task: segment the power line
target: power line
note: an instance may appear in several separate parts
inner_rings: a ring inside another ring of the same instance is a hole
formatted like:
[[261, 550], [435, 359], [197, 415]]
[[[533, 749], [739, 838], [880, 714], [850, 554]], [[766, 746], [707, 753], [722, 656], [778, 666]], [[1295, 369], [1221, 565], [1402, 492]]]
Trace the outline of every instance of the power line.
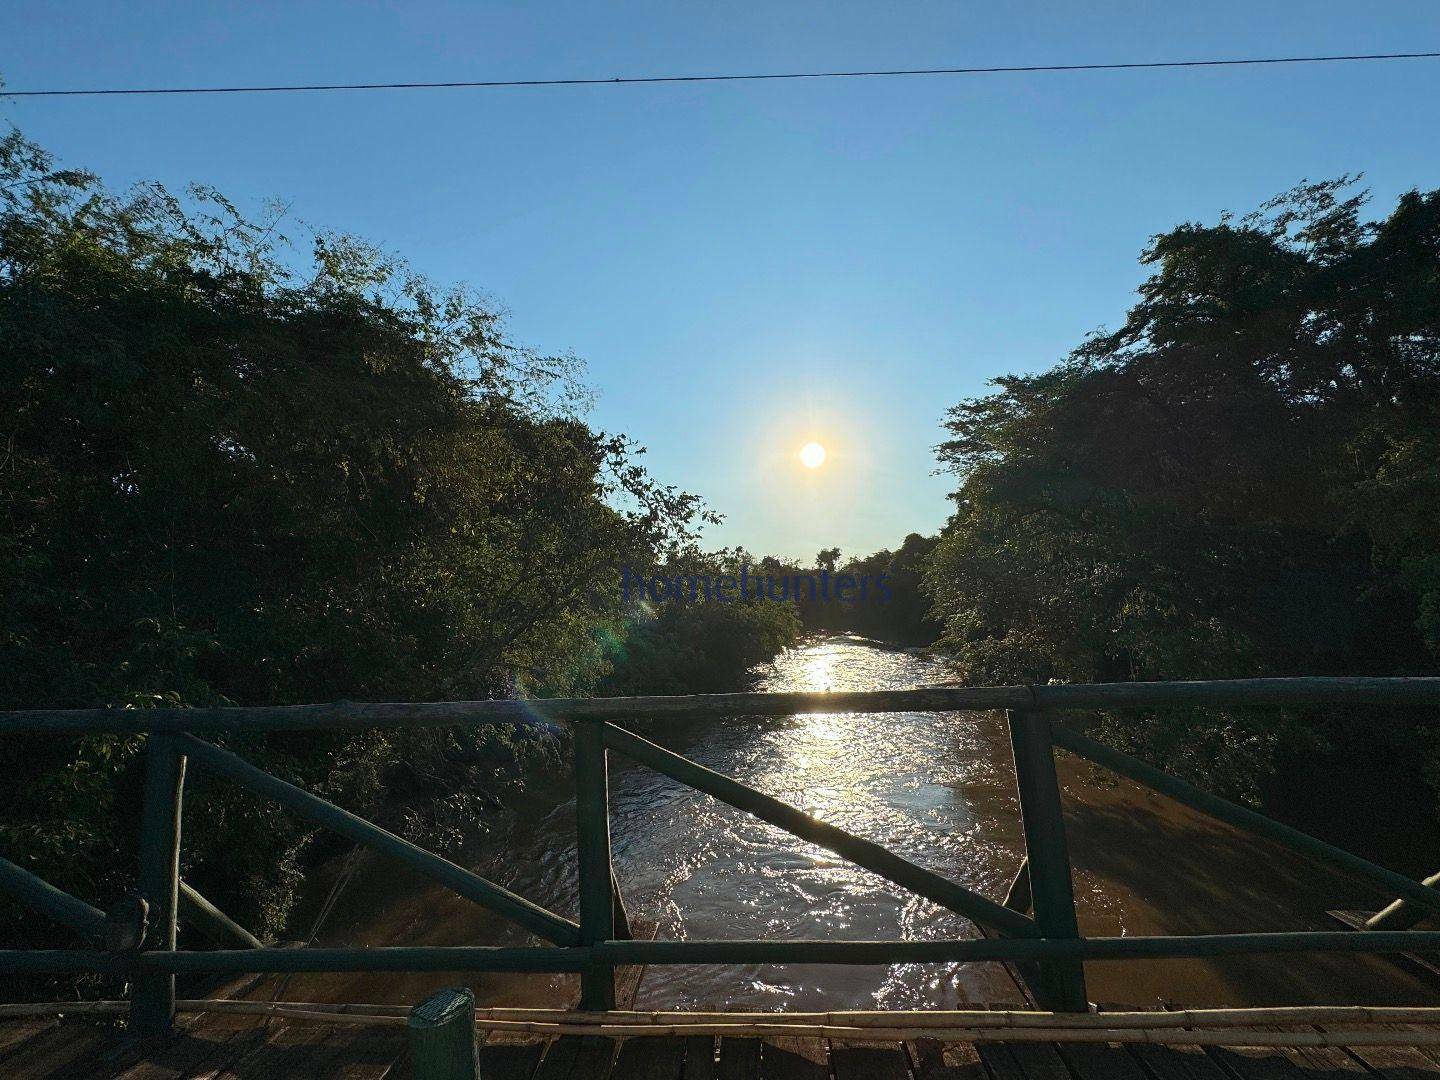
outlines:
[[466, 81], [275, 85], [202, 87], [0, 90], [0, 97], [47, 97], [143, 95], [177, 95], [341, 91], [506, 88], [797, 80], [918, 76], [973, 75], [1198, 68], [1374, 61], [1440, 58], [1440, 52], [1397, 53], [1137, 62], [848, 71], [644, 76], [601, 78], [533, 79]]

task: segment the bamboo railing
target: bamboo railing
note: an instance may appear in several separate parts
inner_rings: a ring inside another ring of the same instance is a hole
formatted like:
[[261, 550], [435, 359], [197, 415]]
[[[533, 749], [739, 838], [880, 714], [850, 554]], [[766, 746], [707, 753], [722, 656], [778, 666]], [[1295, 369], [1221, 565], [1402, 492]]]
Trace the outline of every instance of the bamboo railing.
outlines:
[[[1052, 721], [1049, 714], [1070, 709], [1143, 709], [1318, 704], [1440, 706], [1440, 678], [1284, 679], [926, 689], [905, 691], [418, 703], [350, 703], [268, 708], [25, 711], [0, 713], [0, 734], [47, 733], [56, 736], [100, 732], [149, 735], [137, 896], [104, 912], [0, 858], [0, 890], [75, 931], [91, 948], [70, 950], [0, 950], [0, 974], [99, 973], [131, 977], [130, 1023], [145, 1038], [166, 1034], [176, 1013], [175, 974], [199, 972], [488, 971], [575, 972], [582, 978], [581, 1010], [601, 1016], [614, 1008], [614, 968], [623, 964], [864, 964], [1026, 961], [1038, 964], [1037, 1000], [1062, 1015], [1087, 1010], [1084, 962], [1313, 952], [1358, 953], [1440, 952], [1440, 932], [1412, 930], [1417, 914], [1440, 913], [1438, 879], [1418, 882], [1196, 787]], [[1006, 711], [1014, 755], [1026, 857], [1003, 904], [616, 725], [815, 713], [959, 712]], [[269, 773], [198, 736], [226, 732], [283, 732], [532, 722], [539, 718], [573, 725], [579, 894], [578, 922], [553, 912]], [[629, 941], [611, 858], [606, 757], [613, 751], [826, 849], [978, 924], [997, 936], [940, 941]], [[1058, 746], [1242, 830], [1267, 838], [1368, 881], [1396, 901], [1387, 924], [1363, 931], [1084, 938], [1079, 934], [1054, 755]], [[313, 822], [401, 862], [551, 943], [540, 947], [269, 948], [180, 879], [180, 820], [187, 766], [215, 773]], [[243, 948], [200, 951], [178, 949], [177, 910], [181, 901]]]

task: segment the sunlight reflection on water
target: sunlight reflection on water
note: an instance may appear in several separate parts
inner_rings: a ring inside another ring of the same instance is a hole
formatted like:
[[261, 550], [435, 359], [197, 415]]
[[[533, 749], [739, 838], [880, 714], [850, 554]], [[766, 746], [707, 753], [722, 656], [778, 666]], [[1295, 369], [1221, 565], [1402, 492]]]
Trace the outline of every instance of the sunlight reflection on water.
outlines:
[[[973, 929], [962, 920], [824, 851], [650, 772], [618, 761], [612, 769], [613, 834], [619, 874], [638, 911], [660, 913], [662, 938], [929, 938], [973, 936]], [[1004, 890], [1005, 866], [1014, 864], [1007, 837], [983, 835], [961, 789], [985, 769], [973, 718], [949, 714], [852, 715], [813, 714], [783, 719], [742, 718], [723, 724], [668, 725], [654, 736], [674, 750], [992, 895]], [[1005, 978], [985, 970], [935, 967], [828, 968], [796, 967], [651, 968], [642, 989], [641, 1007], [834, 1007], [844, 1005], [894, 1007], [997, 998]], [[833, 638], [789, 650], [766, 667], [759, 689], [797, 691], [913, 688], [946, 680], [949, 671], [939, 661], [849, 638]]]

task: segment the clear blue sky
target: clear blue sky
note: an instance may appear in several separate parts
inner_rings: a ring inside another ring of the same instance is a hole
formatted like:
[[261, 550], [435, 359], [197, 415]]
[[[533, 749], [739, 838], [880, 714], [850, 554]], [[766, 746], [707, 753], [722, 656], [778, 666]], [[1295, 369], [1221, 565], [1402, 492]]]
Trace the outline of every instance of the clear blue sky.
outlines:
[[[280, 196], [301, 220], [356, 232], [403, 254], [434, 279], [468, 281], [504, 302], [516, 338], [541, 349], [579, 353], [601, 395], [593, 421], [646, 443], [658, 477], [702, 494], [728, 519], [709, 541], [807, 557], [824, 545], [864, 553], [943, 523], [950, 480], [931, 475], [943, 410], [1001, 373], [1048, 367], [1097, 326], [1120, 320], [1141, 277], [1135, 257], [1150, 235], [1183, 220], [1213, 221], [1223, 209], [1245, 210], [1300, 181], [1364, 170], [1380, 211], [1406, 188], [1440, 186], [1440, 60], [1302, 67], [767, 83], [206, 97], [4, 101], [0, 113], [72, 164], [97, 170], [111, 183], [209, 181], [249, 207]], [[384, 81], [1024, 64], [1440, 49], [1440, 3], [938, 3], [610, 4], [47, 3], [13, 0], [0, 8], [0, 73], [10, 87]], [[824, 468], [806, 474], [794, 454], [812, 436], [832, 450]]]

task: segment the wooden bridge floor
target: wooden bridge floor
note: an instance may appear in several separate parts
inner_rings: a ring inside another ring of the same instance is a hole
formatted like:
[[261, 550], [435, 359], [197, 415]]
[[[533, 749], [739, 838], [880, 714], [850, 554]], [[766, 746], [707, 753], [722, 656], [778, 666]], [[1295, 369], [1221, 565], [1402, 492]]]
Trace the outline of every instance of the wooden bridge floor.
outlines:
[[[804, 1038], [610, 1038], [569, 1036], [537, 1041], [487, 1040], [479, 1049], [484, 1080], [1440, 1080], [1440, 1058], [1433, 1047], [1333, 1048], [1286, 1048], [1117, 1046], [1086, 1044], [850, 1043]], [[158, 1052], [143, 1056], [111, 1029], [78, 1022], [13, 1022], [0, 1025], [0, 1076], [22, 1080], [33, 1078], [156, 1080], [247, 1080], [253, 1078], [303, 1077], [321, 1080], [401, 1080], [410, 1075], [404, 1029], [208, 1017], [183, 1025], [176, 1039]]]
[[[1236, 1044], [1223, 1047], [1033, 1043], [845, 1042], [815, 1038], [661, 1037], [618, 1039], [591, 1036], [533, 1037], [491, 1034], [479, 1047], [482, 1080], [1440, 1080], [1440, 1046], [1289, 1048], [1244, 1047], [1244, 1029], [1236, 1029]], [[175, 1038], [165, 1046], [144, 1054], [115, 1028], [80, 1021], [0, 1020], [0, 1080], [269, 1080], [286, 1077], [326, 1080], [405, 1080], [410, 1074], [406, 1029], [213, 1014], [181, 1016]], [[617, 968], [617, 1006], [632, 1009], [643, 977], [643, 966]], [[1019, 970], [1004, 964], [1016, 997], [1002, 1007], [1035, 1007]], [[639, 931], [653, 937], [654, 924], [644, 923]]]

